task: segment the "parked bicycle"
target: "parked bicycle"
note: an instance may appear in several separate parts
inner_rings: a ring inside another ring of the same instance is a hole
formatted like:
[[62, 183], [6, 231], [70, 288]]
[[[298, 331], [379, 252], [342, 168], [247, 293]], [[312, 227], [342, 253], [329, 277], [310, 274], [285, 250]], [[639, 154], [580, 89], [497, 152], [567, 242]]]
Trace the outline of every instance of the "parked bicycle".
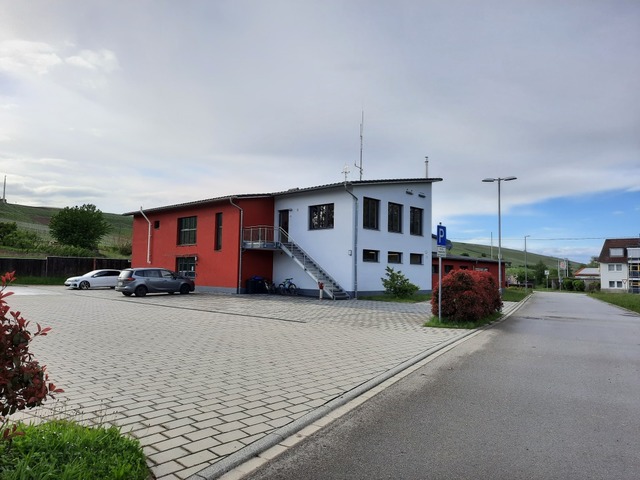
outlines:
[[279, 294], [296, 295], [298, 294], [298, 289], [296, 285], [292, 282], [292, 278], [286, 278], [278, 287], [278, 292]]
[[273, 294], [277, 293], [277, 289], [275, 283], [269, 280], [266, 280], [265, 278], [264, 283], [267, 294]]

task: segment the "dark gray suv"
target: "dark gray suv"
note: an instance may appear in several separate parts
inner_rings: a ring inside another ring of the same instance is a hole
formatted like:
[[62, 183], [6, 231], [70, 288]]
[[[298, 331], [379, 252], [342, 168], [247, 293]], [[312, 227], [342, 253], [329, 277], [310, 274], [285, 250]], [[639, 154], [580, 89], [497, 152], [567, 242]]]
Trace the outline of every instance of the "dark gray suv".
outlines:
[[134, 294], [138, 297], [142, 297], [149, 293], [167, 293], [172, 294], [178, 292], [181, 294], [187, 294], [194, 291], [195, 285], [193, 280], [177, 273], [163, 268], [146, 268], [129, 268], [122, 270], [119, 276], [115, 290], [122, 293], [126, 296], [130, 296]]

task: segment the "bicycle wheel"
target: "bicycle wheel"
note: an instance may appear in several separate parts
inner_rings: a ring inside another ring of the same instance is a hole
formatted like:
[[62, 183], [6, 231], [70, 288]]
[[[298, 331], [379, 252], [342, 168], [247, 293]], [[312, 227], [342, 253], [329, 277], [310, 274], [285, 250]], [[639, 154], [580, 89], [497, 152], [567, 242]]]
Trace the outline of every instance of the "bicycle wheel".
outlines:
[[298, 289], [296, 285], [292, 283], [288, 286], [287, 290], [288, 294], [293, 295], [297, 295], [298, 293]]

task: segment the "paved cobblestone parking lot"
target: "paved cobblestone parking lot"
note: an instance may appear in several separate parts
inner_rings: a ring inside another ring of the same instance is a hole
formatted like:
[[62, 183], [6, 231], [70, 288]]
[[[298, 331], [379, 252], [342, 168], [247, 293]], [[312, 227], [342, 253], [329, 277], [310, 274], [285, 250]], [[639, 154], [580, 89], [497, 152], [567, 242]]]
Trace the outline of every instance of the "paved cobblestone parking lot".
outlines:
[[9, 287], [16, 294], [6, 299], [13, 310], [20, 310], [26, 319], [54, 328], [47, 337], [35, 339], [31, 347], [37, 359], [48, 367], [51, 379], [66, 392], [38, 409], [15, 416], [26, 420], [66, 416], [91, 424], [115, 424], [140, 440], [157, 479], [206, 478], [214, 465], [258, 443], [267, 436], [297, 422], [306, 415], [437, 347], [465, 336], [470, 331], [426, 328], [421, 325], [430, 317], [430, 304], [402, 304], [357, 300], [337, 301], [262, 295], [222, 295], [198, 293], [187, 295], [149, 295], [143, 298], [125, 297], [111, 290], [72, 291], [61, 287]]

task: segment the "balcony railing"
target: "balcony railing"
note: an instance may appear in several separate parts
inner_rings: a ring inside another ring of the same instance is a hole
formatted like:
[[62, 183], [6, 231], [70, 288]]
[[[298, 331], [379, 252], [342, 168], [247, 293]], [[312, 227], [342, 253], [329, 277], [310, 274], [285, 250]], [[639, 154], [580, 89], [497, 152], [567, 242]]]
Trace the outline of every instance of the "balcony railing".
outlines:
[[270, 226], [256, 226], [254, 227], [248, 227], [243, 230], [243, 241], [242, 239], [243, 248], [258, 249], [279, 249], [279, 239], [277, 233], [276, 227]]

